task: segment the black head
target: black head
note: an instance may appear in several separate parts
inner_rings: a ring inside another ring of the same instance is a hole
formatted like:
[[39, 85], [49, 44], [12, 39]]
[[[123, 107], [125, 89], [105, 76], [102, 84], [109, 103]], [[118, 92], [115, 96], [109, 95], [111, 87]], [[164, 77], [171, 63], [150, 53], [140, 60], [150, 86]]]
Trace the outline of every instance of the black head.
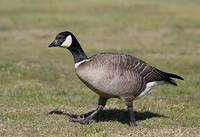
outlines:
[[87, 57], [81, 47], [78, 41], [72, 33], [68, 31], [64, 31], [66, 32], [62, 32], [58, 34], [57, 35], [55, 39], [49, 46], [50, 47], [60, 47], [67, 48], [72, 54], [74, 58], [75, 63], [79, 62], [85, 59], [87, 59]]
[[68, 48], [74, 44], [78, 42], [75, 37], [71, 32], [67, 31], [63, 32], [60, 32], [59, 35], [58, 33], [55, 39], [49, 46], [50, 47], [59, 47]]

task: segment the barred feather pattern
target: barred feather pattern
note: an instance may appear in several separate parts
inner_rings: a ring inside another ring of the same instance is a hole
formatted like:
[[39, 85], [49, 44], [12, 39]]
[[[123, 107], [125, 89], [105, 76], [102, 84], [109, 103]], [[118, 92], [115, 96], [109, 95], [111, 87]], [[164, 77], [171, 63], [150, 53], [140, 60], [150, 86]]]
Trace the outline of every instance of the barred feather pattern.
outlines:
[[97, 93], [104, 96], [113, 97], [130, 97], [134, 98], [140, 95], [142, 91], [144, 91], [145, 87], [148, 82], [157, 81], [165, 81], [166, 83], [170, 83], [170, 78], [165, 75], [166, 73], [149, 65], [143, 61], [135, 57], [126, 54], [110, 53], [100, 53], [102, 54], [97, 54], [89, 58], [89, 61], [84, 62], [81, 64], [76, 68], [76, 72], [78, 76], [86, 85]]

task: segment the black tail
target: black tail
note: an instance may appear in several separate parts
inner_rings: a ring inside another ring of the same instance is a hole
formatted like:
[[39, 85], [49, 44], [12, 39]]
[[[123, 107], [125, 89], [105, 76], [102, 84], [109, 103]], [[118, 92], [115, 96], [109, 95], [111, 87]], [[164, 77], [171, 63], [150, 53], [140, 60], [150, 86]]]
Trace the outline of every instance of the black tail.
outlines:
[[[175, 75], [176, 74], [166, 73], [166, 72], [164, 72], [165, 74], [164, 75], [167, 77], [166, 82], [169, 82], [171, 84], [176, 86], [177, 84], [176, 81], [174, 79], [180, 79], [180, 80], [184, 80], [184, 78], [181, 77], [181, 76]], [[175, 78], [173, 79], [173, 78]]]

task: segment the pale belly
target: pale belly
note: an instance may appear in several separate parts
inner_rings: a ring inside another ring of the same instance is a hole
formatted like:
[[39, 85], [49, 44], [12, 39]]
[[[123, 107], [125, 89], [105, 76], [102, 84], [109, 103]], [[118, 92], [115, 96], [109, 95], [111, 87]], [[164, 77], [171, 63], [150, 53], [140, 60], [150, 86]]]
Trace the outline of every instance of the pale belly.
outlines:
[[133, 91], [135, 87], [136, 89], [136, 83], [132, 80], [126, 78], [124, 73], [123, 75], [118, 72], [113, 73], [113, 72], [111, 73], [99, 70], [95, 70], [91, 71], [90, 69], [90, 73], [88, 73], [86, 74], [80, 71], [77, 71], [77, 74], [80, 79], [92, 90], [98, 94], [101, 95], [109, 97], [114, 97], [129, 96], [133, 96]]

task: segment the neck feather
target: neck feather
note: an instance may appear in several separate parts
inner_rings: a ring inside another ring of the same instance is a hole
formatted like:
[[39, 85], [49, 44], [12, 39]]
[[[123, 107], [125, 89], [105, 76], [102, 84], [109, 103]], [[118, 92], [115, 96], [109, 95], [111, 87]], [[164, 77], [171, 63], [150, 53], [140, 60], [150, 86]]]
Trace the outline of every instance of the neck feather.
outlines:
[[72, 55], [73, 55], [74, 61], [76, 63], [77, 63], [84, 60], [88, 59], [86, 55], [78, 42], [75, 43], [68, 48]]

